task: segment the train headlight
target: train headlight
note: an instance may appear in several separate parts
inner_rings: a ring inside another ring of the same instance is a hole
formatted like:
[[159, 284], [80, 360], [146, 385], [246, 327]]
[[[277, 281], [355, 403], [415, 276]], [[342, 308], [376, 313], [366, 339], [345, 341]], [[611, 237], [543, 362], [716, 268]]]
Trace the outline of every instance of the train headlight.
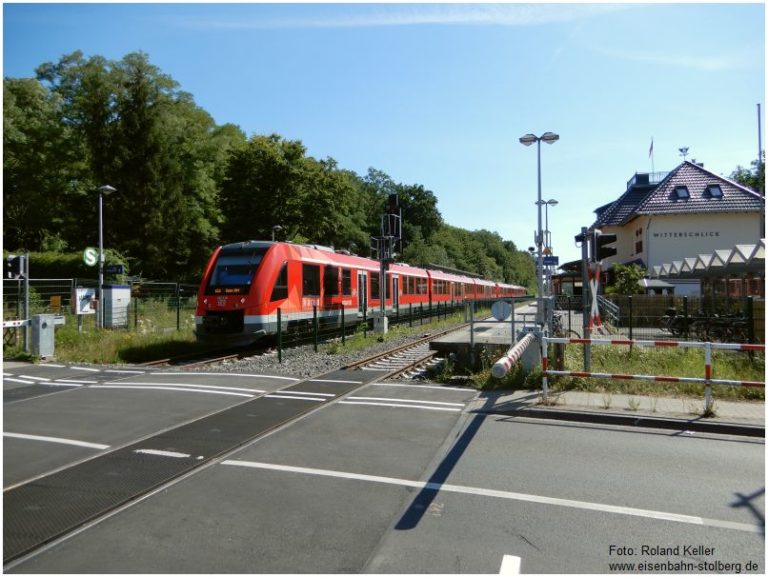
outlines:
[[244, 304], [246, 300], [244, 297], [240, 299], [240, 303], [243, 304]]

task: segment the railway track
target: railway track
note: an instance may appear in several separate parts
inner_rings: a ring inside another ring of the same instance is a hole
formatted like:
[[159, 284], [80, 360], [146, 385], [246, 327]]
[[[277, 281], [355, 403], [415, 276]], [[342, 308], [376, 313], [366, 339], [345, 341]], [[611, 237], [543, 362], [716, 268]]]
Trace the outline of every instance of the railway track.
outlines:
[[412, 343], [406, 344], [386, 352], [377, 354], [346, 366], [344, 370], [359, 369], [381, 371], [386, 374], [381, 379], [409, 378], [413, 379], [424, 378], [427, 372], [442, 362], [437, 356], [437, 352], [430, 350], [429, 343], [435, 339], [465, 327], [467, 325], [463, 324], [427, 336]]

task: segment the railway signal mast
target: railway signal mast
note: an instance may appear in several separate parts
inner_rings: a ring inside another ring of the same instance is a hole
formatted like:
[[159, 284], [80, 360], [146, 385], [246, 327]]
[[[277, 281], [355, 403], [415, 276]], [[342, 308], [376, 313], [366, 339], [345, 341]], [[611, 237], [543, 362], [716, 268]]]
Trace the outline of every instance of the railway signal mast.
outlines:
[[394, 263], [395, 252], [402, 238], [402, 213], [399, 203], [399, 197], [396, 192], [388, 195], [384, 213], [381, 220], [380, 236], [372, 238], [375, 243], [374, 247], [380, 264], [380, 280], [379, 284], [380, 298], [380, 305], [378, 330], [383, 333], [387, 332], [386, 302], [387, 292], [386, 271], [390, 264]]

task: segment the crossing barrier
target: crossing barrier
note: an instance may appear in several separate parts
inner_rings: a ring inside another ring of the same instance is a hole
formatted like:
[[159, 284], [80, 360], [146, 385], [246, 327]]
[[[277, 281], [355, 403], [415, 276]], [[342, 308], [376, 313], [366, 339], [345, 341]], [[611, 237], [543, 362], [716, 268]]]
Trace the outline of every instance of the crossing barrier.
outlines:
[[[765, 345], [757, 344], [669, 341], [621, 339], [542, 337], [541, 342], [542, 371], [543, 375], [542, 388], [544, 400], [548, 392], [548, 375], [559, 376], [572, 376], [590, 378], [604, 378], [624, 380], [646, 380], [664, 382], [680, 382], [699, 383], [705, 385], [705, 402], [704, 413], [710, 413], [712, 409], [712, 394], [711, 385], [722, 385], [752, 387], [765, 387], [765, 383], [759, 381], [712, 379], [712, 350], [765, 351]], [[679, 377], [659, 375], [643, 375], [578, 371], [561, 371], [548, 369], [547, 348], [548, 343], [596, 345], [621, 345], [655, 347], [703, 348], [705, 355], [704, 377]]]
[[521, 340], [508, 350], [508, 352], [493, 365], [491, 372], [494, 377], [499, 379], [503, 378], [514, 364], [518, 362], [525, 350], [535, 341], [535, 337], [533, 333], [527, 333]]

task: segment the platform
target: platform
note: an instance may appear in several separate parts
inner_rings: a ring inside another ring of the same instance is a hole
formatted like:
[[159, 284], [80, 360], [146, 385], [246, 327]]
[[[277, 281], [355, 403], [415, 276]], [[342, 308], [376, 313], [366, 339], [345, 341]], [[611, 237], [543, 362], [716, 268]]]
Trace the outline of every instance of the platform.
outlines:
[[503, 322], [490, 317], [475, 320], [473, 325], [434, 340], [430, 344], [430, 349], [437, 351], [443, 357], [452, 357], [458, 367], [471, 367], [474, 371], [482, 368], [484, 360], [486, 365], [492, 364], [501, 356], [516, 342], [516, 338], [525, 327], [533, 327], [535, 323], [536, 303], [524, 305], [516, 309], [514, 321], [514, 336], [512, 318], [508, 317]]

